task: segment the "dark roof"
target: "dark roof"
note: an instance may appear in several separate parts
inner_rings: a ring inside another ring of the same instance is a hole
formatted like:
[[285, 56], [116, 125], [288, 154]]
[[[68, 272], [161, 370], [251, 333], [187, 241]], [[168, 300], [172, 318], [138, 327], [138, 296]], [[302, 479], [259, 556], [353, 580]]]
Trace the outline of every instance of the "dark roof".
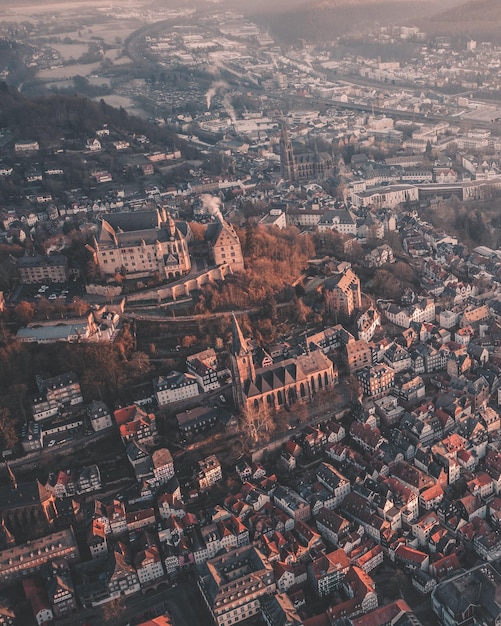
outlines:
[[124, 232], [128, 232], [153, 229], [159, 226], [159, 216], [157, 210], [151, 211], [141, 211], [122, 213], [116, 213], [106, 214], [105, 219], [112, 228], [116, 231], [120, 230]]
[[6, 510], [31, 506], [44, 502], [50, 498], [50, 494], [40, 482], [36, 480], [19, 484], [15, 490], [10, 487], [0, 487], [0, 510]]

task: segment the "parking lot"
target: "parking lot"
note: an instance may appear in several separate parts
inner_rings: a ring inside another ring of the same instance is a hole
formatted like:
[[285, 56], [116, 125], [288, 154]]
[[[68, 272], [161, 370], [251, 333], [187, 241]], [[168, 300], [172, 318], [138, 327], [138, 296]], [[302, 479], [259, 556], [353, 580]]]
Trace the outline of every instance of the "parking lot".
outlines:
[[10, 304], [15, 305], [22, 301], [34, 302], [36, 303], [43, 299], [53, 303], [58, 302], [65, 304], [70, 304], [75, 297], [82, 297], [84, 290], [82, 283], [71, 281], [64, 283], [52, 283], [48, 282], [43, 284], [21, 285], [15, 289], [9, 300]]

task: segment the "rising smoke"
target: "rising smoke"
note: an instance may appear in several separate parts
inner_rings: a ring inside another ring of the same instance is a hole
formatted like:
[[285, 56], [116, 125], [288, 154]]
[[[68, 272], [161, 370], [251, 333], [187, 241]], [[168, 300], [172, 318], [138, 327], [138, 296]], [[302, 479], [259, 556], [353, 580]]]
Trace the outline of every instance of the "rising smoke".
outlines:
[[200, 197], [203, 206], [211, 216], [212, 215], [222, 223], [224, 221], [223, 216], [220, 209], [222, 203], [220, 198], [218, 196], [214, 196], [210, 194], [202, 194]]
[[211, 105], [213, 97], [218, 93], [224, 93], [222, 101], [223, 106], [227, 114], [230, 118], [233, 124], [237, 121], [236, 113], [231, 101], [231, 96], [228, 92], [230, 86], [224, 80], [219, 80], [212, 83], [209, 89], [206, 94], [207, 110], [210, 110]]
[[217, 92], [221, 91], [225, 91], [229, 89], [229, 85], [225, 81], [219, 80], [212, 83], [209, 89], [206, 94], [207, 110], [210, 110], [212, 99], [216, 94]]

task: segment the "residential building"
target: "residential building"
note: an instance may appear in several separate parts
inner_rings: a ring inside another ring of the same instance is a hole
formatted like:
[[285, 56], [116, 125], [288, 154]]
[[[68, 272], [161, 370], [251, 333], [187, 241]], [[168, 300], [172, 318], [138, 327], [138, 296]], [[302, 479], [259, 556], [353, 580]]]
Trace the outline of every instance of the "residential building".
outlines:
[[208, 608], [217, 626], [229, 626], [240, 622], [259, 613], [261, 609], [260, 598], [267, 594], [272, 594], [277, 590], [272, 566], [261, 552], [252, 546], [233, 549], [198, 566], [200, 572], [198, 584]]
[[121, 437], [124, 442], [128, 442], [132, 440], [144, 444], [149, 445], [153, 444], [157, 436], [156, 416], [152, 413], [147, 413], [139, 404], [134, 404], [129, 406], [119, 409], [114, 412], [114, 418], [119, 428]]
[[330, 313], [341, 314], [350, 316], [361, 308], [361, 299], [360, 280], [351, 267], [349, 263], [340, 263], [336, 274], [325, 281], [323, 285], [323, 291], [327, 309]]
[[311, 562], [308, 566], [308, 579], [315, 592], [321, 597], [327, 596], [342, 586], [344, 579], [350, 568], [350, 561], [343, 549], [337, 549], [337, 550], [321, 556]]
[[90, 403], [87, 407], [87, 417], [94, 431], [97, 432], [110, 427], [113, 425], [112, 417], [108, 408], [104, 402], [95, 400]]
[[380, 363], [373, 366], [369, 366], [365, 367], [356, 373], [358, 379], [364, 395], [374, 399], [378, 399], [388, 394], [390, 390], [394, 387], [394, 383], [395, 373], [393, 369], [385, 364]]
[[203, 393], [219, 388], [221, 386], [218, 377], [218, 361], [216, 353], [212, 348], [203, 351], [187, 357], [186, 363], [189, 373], [194, 376], [200, 388]]
[[199, 468], [198, 475], [199, 488], [201, 491], [205, 491], [211, 488], [216, 483], [222, 479], [222, 469], [220, 463], [215, 455], [211, 455], [203, 460], [198, 462]]
[[81, 404], [83, 400], [79, 382], [76, 374], [72, 372], [53, 377], [44, 377], [41, 375], [37, 375], [36, 380], [39, 393], [32, 398], [32, 409], [34, 420], [39, 421], [56, 415], [67, 407], [72, 407]]
[[68, 281], [69, 276], [68, 261], [67, 257], [60, 255], [49, 255], [47, 256], [35, 255], [21, 257], [16, 259], [16, 264], [21, 284], [54, 283], [64, 283]]
[[153, 381], [154, 394], [158, 404], [160, 406], [187, 399], [199, 395], [199, 390], [197, 380], [193, 374], [172, 371], [165, 376], [160, 376]]
[[432, 608], [442, 624], [446, 626], [454, 626], [465, 623], [487, 623], [494, 624], [499, 623], [501, 616], [501, 601], [499, 597], [499, 590], [501, 586], [501, 577], [497, 567], [490, 563], [483, 563], [475, 567], [459, 574], [437, 585], [432, 594]]
[[283, 511], [296, 522], [299, 520], [303, 521], [308, 520], [311, 516], [311, 511], [310, 504], [297, 493], [289, 487], [285, 487], [280, 485], [273, 491], [273, 498], [275, 505]]
[[212, 408], [199, 406], [185, 411], [181, 413], [176, 414], [176, 418], [178, 426], [180, 432], [185, 438], [190, 437], [207, 430], [213, 427], [217, 423], [218, 414], [216, 410]]
[[28, 543], [9, 548], [0, 552], [0, 583], [7, 584], [20, 580], [28, 573], [40, 571], [44, 564], [59, 559], [69, 562], [79, 560], [79, 553], [73, 529], [69, 529], [53, 533], [40, 539], [33, 540]]

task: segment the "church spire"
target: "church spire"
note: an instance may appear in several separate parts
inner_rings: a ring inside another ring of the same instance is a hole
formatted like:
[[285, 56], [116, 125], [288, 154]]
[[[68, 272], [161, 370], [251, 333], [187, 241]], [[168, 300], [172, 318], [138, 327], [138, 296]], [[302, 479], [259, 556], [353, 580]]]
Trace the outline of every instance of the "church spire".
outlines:
[[247, 342], [244, 337], [235, 315], [232, 313], [232, 342], [230, 356], [230, 364], [233, 382], [233, 392], [235, 404], [239, 410], [245, 407], [249, 387], [255, 380], [255, 372], [252, 355]]
[[242, 331], [234, 313], [232, 313], [232, 354], [235, 356], [243, 356], [248, 354], [248, 344], [243, 335]]
[[5, 460], [5, 464], [9, 477], [11, 481], [12, 487], [13, 490], [17, 490], [18, 484], [17, 485], [17, 480], [7, 460]]

